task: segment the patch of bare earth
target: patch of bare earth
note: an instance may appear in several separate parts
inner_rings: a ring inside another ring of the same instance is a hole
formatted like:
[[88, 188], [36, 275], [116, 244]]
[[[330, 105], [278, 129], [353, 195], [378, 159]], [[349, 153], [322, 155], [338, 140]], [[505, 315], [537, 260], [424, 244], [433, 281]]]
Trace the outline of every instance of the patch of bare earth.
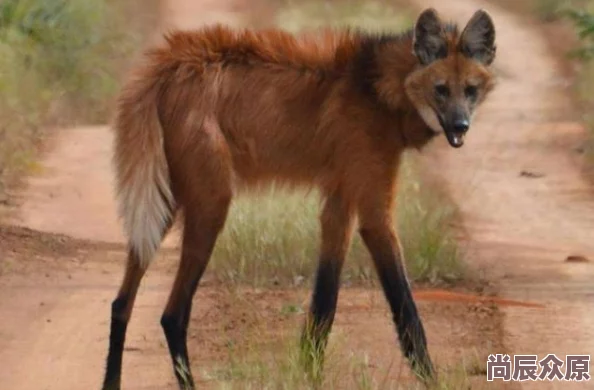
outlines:
[[[108, 337], [110, 304], [120, 281], [125, 252], [124, 245], [73, 239], [66, 236], [38, 232], [24, 228], [0, 227], [0, 254], [3, 260], [0, 272], [0, 311], [5, 319], [0, 330], [0, 389], [65, 389], [98, 388], [102, 377]], [[285, 348], [286, 340], [297, 339], [309, 301], [309, 289], [298, 288], [258, 289], [220, 284], [208, 271], [195, 298], [189, 334], [189, 345], [193, 368], [200, 384], [208, 388], [219, 388], [223, 380], [215, 375], [235, 357], [238, 349], [252, 346], [263, 353]], [[401, 359], [389, 311], [379, 290], [346, 287], [341, 292], [335, 326], [331, 342], [334, 360], [346, 364], [355, 358], [366, 358], [366, 367], [375, 379], [382, 380], [391, 387], [411, 379], [405, 362]], [[159, 323], [177, 263], [177, 251], [164, 249], [155, 261], [143, 281], [129, 328], [125, 352], [123, 387], [130, 389], [174, 389], [175, 385], [165, 341]], [[444, 371], [456, 369], [462, 360], [484, 355], [493, 348], [502, 349], [500, 320], [495, 306], [490, 303], [466, 299], [441, 299], [450, 292], [417, 291], [420, 310], [425, 322], [434, 358]], [[352, 388], [355, 378], [345, 378], [344, 388]], [[477, 383], [485, 383], [483, 373], [478, 371]], [[303, 310], [288, 311], [286, 307], [297, 307]]]

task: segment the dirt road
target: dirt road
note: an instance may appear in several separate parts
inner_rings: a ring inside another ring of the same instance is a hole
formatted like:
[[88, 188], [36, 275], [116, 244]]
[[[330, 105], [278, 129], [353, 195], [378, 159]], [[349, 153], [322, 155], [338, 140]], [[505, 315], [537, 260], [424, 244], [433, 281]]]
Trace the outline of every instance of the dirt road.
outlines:
[[[571, 121], [568, 99], [557, 86], [556, 65], [538, 32], [509, 14], [488, 5], [498, 29], [500, 84], [478, 118], [462, 150], [434, 147], [427, 156], [428, 164], [437, 167], [461, 208], [469, 235], [469, 258], [501, 283], [504, 296], [540, 301], [546, 308], [506, 307], [503, 344], [499, 334], [501, 327], [487, 309], [473, 311], [454, 303], [420, 303], [434, 352], [443, 360], [459, 359], [470, 348], [480, 354], [504, 351], [504, 347], [523, 354], [581, 354], [594, 352], [594, 321], [586, 305], [594, 298], [593, 263], [565, 263], [566, 255], [577, 253], [594, 260], [594, 198], [571, 157], [571, 147], [582, 129]], [[99, 388], [107, 339], [109, 306], [121, 278], [123, 252], [121, 232], [114, 213], [109, 164], [111, 135], [106, 127], [84, 127], [57, 132], [42, 163], [43, 170], [29, 179], [26, 189], [19, 195], [19, 205], [11, 222], [40, 232], [13, 227], [0, 229], [0, 312], [4, 320], [0, 329], [0, 389], [66, 389]], [[124, 388], [139, 389], [174, 388], [168, 357], [158, 320], [165, 301], [176, 262], [175, 250], [161, 252], [142, 284], [130, 327], [124, 364]], [[346, 290], [340, 299], [337, 331], [358, 336], [344, 345], [348, 351], [367, 350], [372, 363], [380, 367], [387, 356], [394, 357], [394, 335], [383, 302], [370, 291]], [[228, 295], [206, 281], [199, 291], [195, 306], [190, 344], [196, 374], [209, 384], [201, 368], [222, 357], [229, 337], [240, 337], [243, 328], [229, 324], [243, 321], [222, 304]], [[192, 1], [170, 0], [165, 11], [168, 23], [187, 28], [214, 19], [240, 25], [243, 7], [212, 0]], [[262, 317], [278, 320], [278, 309], [285, 301], [307, 302], [308, 291], [276, 293], [265, 299], [258, 291], [245, 293], [254, 302], [266, 302]], [[420, 5], [432, 5], [456, 20], [464, 21], [477, 7], [485, 7], [484, 2], [469, 0], [448, 1], [447, 8], [439, 0], [425, 0]], [[165, 243], [171, 249], [177, 245], [175, 233]], [[220, 337], [220, 329], [231, 329], [231, 336]]]

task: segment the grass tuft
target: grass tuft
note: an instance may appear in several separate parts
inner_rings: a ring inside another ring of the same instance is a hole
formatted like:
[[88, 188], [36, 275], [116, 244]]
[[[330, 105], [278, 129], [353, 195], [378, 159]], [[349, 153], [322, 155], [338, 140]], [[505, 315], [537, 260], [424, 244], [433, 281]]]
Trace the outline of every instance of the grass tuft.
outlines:
[[[266, 330], [253, 330], [244, 336], [241, 344], [229, 346], [228, 358], [203, 370], [200, 377], [209, 383], [209, 388], [232, 389], [349, 389], [365, 390], [386, 389], [420, 389], [424, 388], [409, 371], [408, 364], [402, 357], [392, 357], [390, 361], [372, 363], [367, 353], [345, 348], [347, 344], [346, 335], [335, 330], [325, 355], [323, 372], [304, 369], [303, 362], [304, 356], [296, 334], [291, 332], [275, 337], [273, 345], [262, 346], [262, 339], [271, 337]], [[448, 362], [440, 365], [437, 383], [428, 386], [432, 390], [455, 390], [463, 388], [471, 388], [486, 381], [486, 363], [480, 359], [476, 352], [467, 351], [462, 354], [460, 362]]]
[[579, 46], [569, 52], [570, 56], [580, 65], [574, 83], [575, 90], [583, 115], [582, 119], [590, 131], [590, 136], [588, 141], [585, 146], [586, 156], [591, 165], [594, 160], [594, 116], [591, 112], [594, 105], [594, 98], [591, 93], [594, 80], [594, 1], [590, 0], [574, 0], [565, 2], [563, 6], [558, 13], [566, 18], [571, 22], [579, 40]]
[[[306, 280], [310, 280], [315, 273], [320, 244], [320, 227], [319, 223], [320, 203], [318, 192], [290, 191], [279, 188], [272, 188], [261, 193], [239, 197], [232, 206], [225, 228], [217, 242], [211, 267], [220, 278], [232, 282], [263, 286], [277, 285], [298, 287]], [[414, 281], [436, 284], [458, 282], [465, 276], [465, 269], [459, 249], [451, 231], [450, 223], [457, 213], [455, 207], [437, 186], [422, 179], [416, 155], [405, 155], [399, 179], [400, 183], [395, 218], [410, 278]], [[342, 276], [344, 284], [375, 282], [375, 272], [369, 255], [360, 237], [355, 234]]]

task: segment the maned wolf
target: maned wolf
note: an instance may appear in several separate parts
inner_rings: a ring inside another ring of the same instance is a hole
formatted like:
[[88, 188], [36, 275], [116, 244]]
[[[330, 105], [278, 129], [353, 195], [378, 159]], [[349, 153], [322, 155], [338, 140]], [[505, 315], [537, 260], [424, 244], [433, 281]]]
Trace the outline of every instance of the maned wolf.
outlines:
[[112, 305], [111, 334], [103, 389], [119, 389], [125, 333], [141, 278], [178, 212], [183, 215], [184, 227], [181, 260], [176, 279], [161, 320], [179, 384], [182, 388], [195, 387], [189, 368], [186, 339], [193, 296], [223, 225], [234, 193], [261, 183], [278, 182], [289, 185], [317, 186], [325, 198], [321, 215], [322, 245], [310, 312], [303, 334], [303, 344], [322, 354], [335, 314], [341, 268], [357, 219], [359, 232], [370, 253], [393, 314], [402, 350], [419, 377], [428, 381], [436, 377], [428, 351], [423, 326], [412, 297], [392, 217], [396, 178], [403, 149], [422, 147], [438, 134], [444, 133], [451, 147], [462, 147], [474, 111], [496, 84], [490, 67], [496, 53], [494, 24], [483, 9], [476, 12], [461, 33], [454, 24], [443, 24], [434, 8], [422, 12], [411, 30], [400, 35], [373, 35], [359, 31], [324, 31], [319, 34], [296, 37], [280, 30], [236, 31], [218, 25], [195, 31], [178, 31], [166, 35], [166, 44], [147, 52], [146, 63], [121, 92], [115, 124], [115, 163], [119, 209], [129, 241], [128, 263], [122, 285]]

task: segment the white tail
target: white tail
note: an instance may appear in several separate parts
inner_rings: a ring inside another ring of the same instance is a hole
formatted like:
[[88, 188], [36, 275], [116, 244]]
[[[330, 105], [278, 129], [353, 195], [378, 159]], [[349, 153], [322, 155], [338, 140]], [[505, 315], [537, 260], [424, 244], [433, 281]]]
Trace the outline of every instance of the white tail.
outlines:
[[136, 254], [140, 267], [147, 268], [172, 221], [175, 208], [175, 201], [170, 186], [170, 176], [163, 144], [163, 132], [157, 110], [157, 82], [148, 83], [140, 78], [131, 82], [122, 93], [115, 125], [115, 144], [114, 163], [116, 171], [116, 185], [120, 216], [123, 220], [124, 230], [128, 238], [130, 247]]

